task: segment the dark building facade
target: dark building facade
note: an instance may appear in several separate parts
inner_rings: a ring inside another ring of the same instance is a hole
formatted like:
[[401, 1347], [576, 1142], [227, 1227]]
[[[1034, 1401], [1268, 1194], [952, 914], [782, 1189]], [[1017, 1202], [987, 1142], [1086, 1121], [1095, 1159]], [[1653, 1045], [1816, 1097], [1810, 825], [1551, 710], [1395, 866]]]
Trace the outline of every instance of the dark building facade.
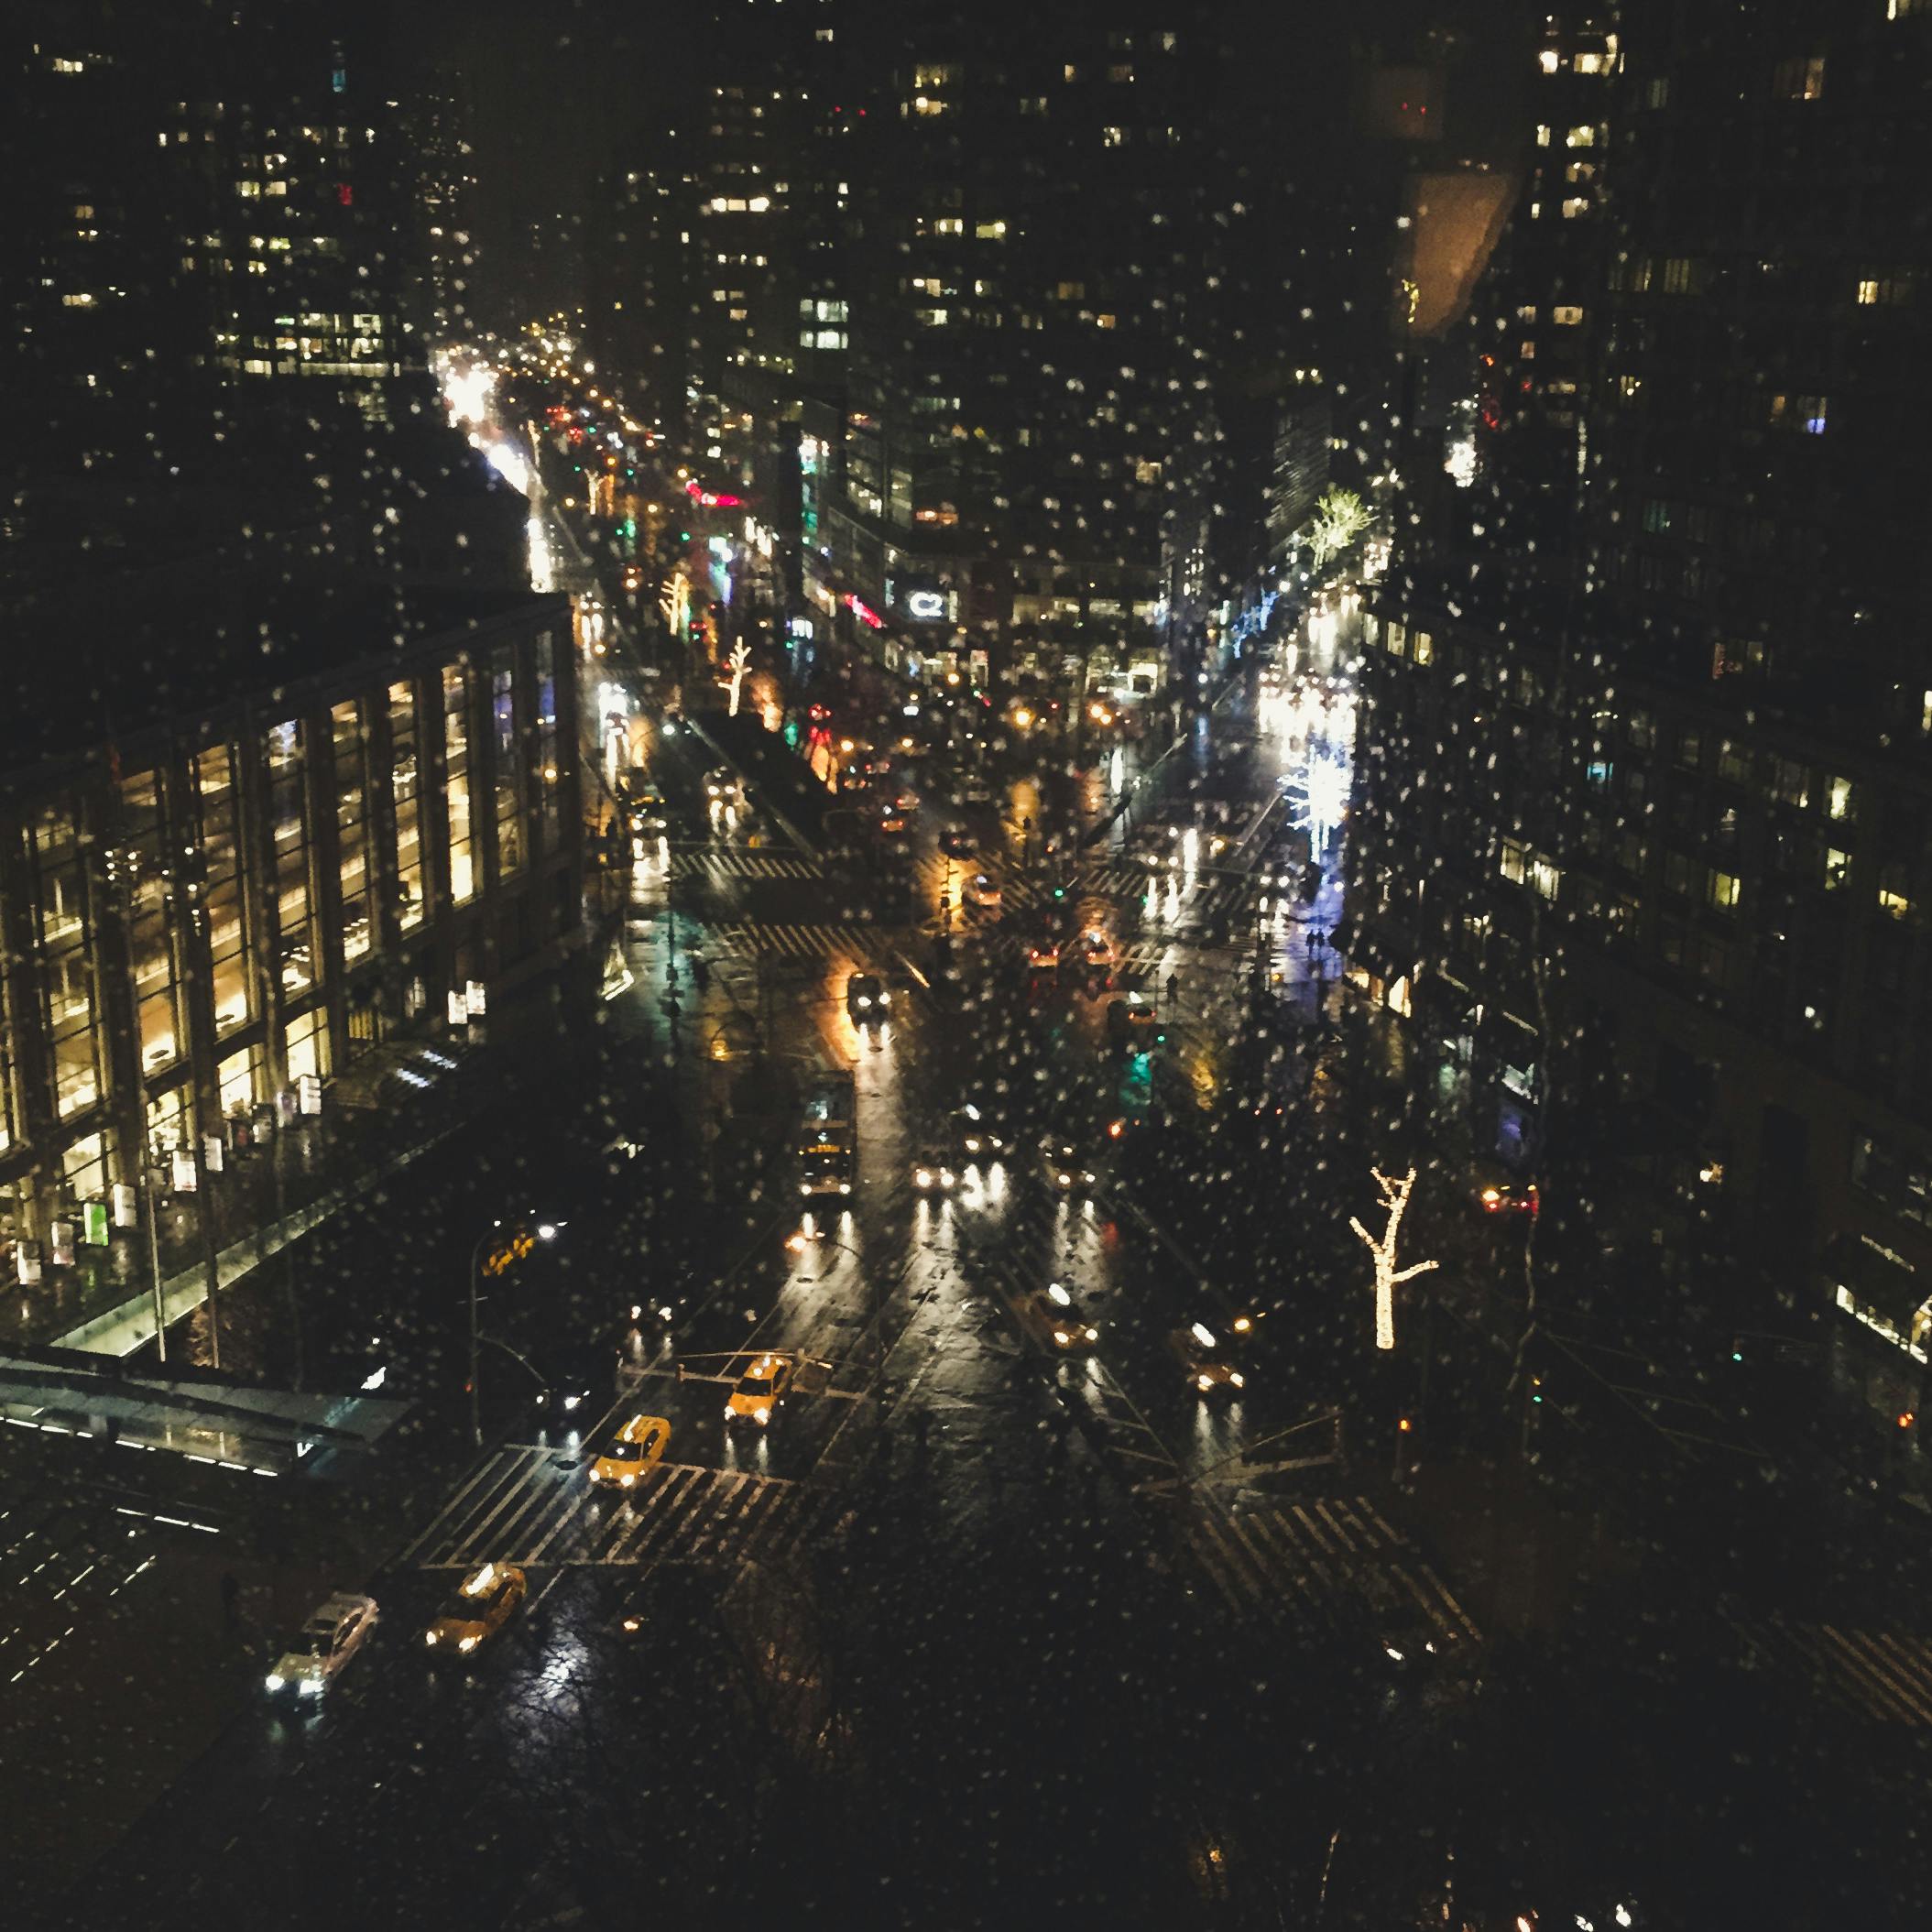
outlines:
[[[1624, 5], [1611, 31], [1553, 23], [1536, 69], [1560, 98], [1536, 118], [1542, 179], [1517, 220], [1565, 224], [1564, 247], [1513, 246], [1530, 316], [1510, 328], [1512, 409], [1494, 487], [1412, 533], [1388, 587], [1364, 674], [1363, 792], [1353, 841], [1362, 922], [1357, 981], [1435, 1038], [1448, 1077], [1464, 1080], [1477, 1143], [1533, 1167], [1586, 1152], [1621, 1178], [1597, 1206], [1675, 1250], [1697, 1300], [1744, 1318], [1826, 1306], [1838, 1364], [1885, 1406], [1913, 1406], [1932, 1325], [1932, 1101], [1924, 932], [1932, 808], [1932, 601], [1911, 519], [1925, 493], [1932, 396], [1920, 306], [1932, 267], [1911, 158], [1927, 136], [1932, 46], [1920, 11], [1788, 2], [1760, 9]], [[1566, 461], [1582, 471], [1574, 516], [1549, 516], [1553, 482]], [[1579, 240], [1600, 219], [1600, 272]]]

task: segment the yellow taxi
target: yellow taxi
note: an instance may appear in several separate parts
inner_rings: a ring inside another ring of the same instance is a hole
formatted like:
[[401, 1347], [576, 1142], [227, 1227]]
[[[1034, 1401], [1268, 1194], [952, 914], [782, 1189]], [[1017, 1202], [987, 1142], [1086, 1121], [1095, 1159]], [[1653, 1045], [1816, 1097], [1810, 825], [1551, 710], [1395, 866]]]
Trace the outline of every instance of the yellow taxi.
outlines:
[[639, 1414], [628, 1419], [591, 1464], [588, 1476], [594, 1484], [607, 1484], [629, 1490], [647, 1470], [660, 1460], [670, 1439], [671, 1424], [666, 1418]]
[[767, 1426], [775, 1409], [782, 1403], [791, 1384], [795, 1368], [793, 1358], [768, 1351], [753, 1357], [742, 1358], [733, 1365], [734, 1381], [725, 1411], [726, 1423], [746, 1418]]
[[525, 1598], [528, 1576], [520, 1566], [488, 1562], [464, 1578], [426, 1633], [426, 1645], [432, 1651], [467, 1656], [497, 1632]]

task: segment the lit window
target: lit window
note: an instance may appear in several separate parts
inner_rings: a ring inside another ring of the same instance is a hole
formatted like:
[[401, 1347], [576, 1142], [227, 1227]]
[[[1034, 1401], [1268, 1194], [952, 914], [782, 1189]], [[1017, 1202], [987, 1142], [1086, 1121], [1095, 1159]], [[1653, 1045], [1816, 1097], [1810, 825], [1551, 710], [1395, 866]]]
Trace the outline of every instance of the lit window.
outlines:
[[1569, 127], [1566, 136], [1566, 146], [1570, 148], [1589, 147], [1596, 146], [1598, 130], [1594, 123]]
[[1538, 124], [1535, 132], [1536, 146], [1546, 148], [1552, 142], [1553, 128], [1547, 124]]
[[1719, 870], [1713, 870], [1709, 876], [1709, 903], [1717, 910], [1728, 911], [1736, 910], [1741, 899], [1741, 882], [1737, 876]]
[[1579, 305], [1558, 305], [1553, 308], [1551, 318], [1554, 323], [1560, 325], [1574, 326], [1582, 323], [1584, 311]]
[[1003, 218], [977, 222], [975, 228], [975, 238], [981, 240], [999, 240], [1004, 238], [1007, 231], [1007, 224]]
[[1429, 633], [1418, 630], [1414, 633], [1413, 640], [1413, 661], [1419, 666], [1428, 666], [1434, 661], [1433, 638]]
[[1878, 891], [1878, 903], [1882, 911], [1895, 919], [1903, 919], [1910, 916], [1911, 901], [1904, 888], [1902, 874], [1903, 869], [1887, 866]]
[[1613, 71], [1613, 60], [1610, 54], [1599, 52], [1583, 52], [1576, 55], [1572, 62], [1573, 71], [1579, 74], [1602, 74]]
[[1125, 145], [1126, 132], [1121, 126], [1109, 126], [1102, 128], [1103, 146], [1108, 147], [1118, 147]]
[[1838, 848], [1828, 848], [1825, 856], [1824, 884], [1827, 890], [1838, 890], [1843, 886], [1849, 874], [1850, 861], [1849, 853]]
[[1823, 93], [1826, 63], [1822, 56], [1792, 59], [1780, 62], [1773, 71], [1772, 93], [1774, 99], [1806, 101], [1818, 99]]
[[1850, 779], [1833, 776], [1828, 780], [1828, 815], [1832, 821], [1846, 822], [1854, 819], [1856, 815], [1854, 786]]
[[1563, 219], [1577, 219], [1588, 213], [1589, 206], [1588, 199], [1582, 197], [1569, 197], [1561, 202], [1561, 214]]
[[1560, 71], [1562, 65], [1562, 57], [1556, 49], [1545, 49], [1539, 53], [1538, 63], [1540, 71], [1546, 75], [1553, 75]]
[[1505, 837], [1502, 841], [1499, 869], [1502, 877], [1513, 883], [1523, 883], [1527, 876], [1529, 862], [1528, 849], [1524, 842]]
[[1529, 870], [1529, 882], [1539, 896], [1548, 901], [1554, 901], [1558, 894], [1562, 876], [1561, 869], [1551, 860], [1541, 855], [1534, 855]]

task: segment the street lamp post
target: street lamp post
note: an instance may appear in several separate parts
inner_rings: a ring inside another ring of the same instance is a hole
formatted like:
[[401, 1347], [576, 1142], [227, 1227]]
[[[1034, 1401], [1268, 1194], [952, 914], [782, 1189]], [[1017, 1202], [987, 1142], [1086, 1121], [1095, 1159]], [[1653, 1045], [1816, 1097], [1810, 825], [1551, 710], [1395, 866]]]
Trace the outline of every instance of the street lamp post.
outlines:
[[[481, 1447], [482, 1440], [480, 1407], [480, 1348], [482, 1338], [478, 1319], [479, 1281], [485, 1250], [500, 1234], [505, 1224], [497, 1217], [472, 1250], [468, 1283], [470, 1425], [473, 1446]], [[547, 1242], [554, 1239], [562, 1224], [546, 1221], [535, 1224], [533, 1232], [538, 1239]], [[497, 1264], [493, 1272], [499, 1272], [524, 1249], [499, 1250], [492, 1258]]]
[[481, 1236], [473, 1249], [468, 1277], [469, 1383], [470, 1428], [473, 1446], [480, 1447], [482, 1441], [480, 1409], [480, 1337], [478, 1323], [478, 1277], [485, 1248], [492, 1242], [501, 1227], [501, 1220], [493, 1220], [490, 1229]]

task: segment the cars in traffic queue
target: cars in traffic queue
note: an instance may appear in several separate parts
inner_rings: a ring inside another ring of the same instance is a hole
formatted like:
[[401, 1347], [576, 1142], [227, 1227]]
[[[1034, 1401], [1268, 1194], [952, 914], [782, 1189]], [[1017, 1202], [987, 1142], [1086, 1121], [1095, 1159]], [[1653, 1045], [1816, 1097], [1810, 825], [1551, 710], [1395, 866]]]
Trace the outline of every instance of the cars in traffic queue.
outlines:
[[727, 767], [718, 766], [707, 771], [704, 780], [704, 790], [708, 800], [723, 803], [738, 803], [743, 798], [743, 782]]
[[1126, 1052], [1148, 1052], [1165, 1037], [1153, 1003], [1140, 992], [1131, 992], [1109, 1001], [1107, 1011], [1108, 1038], [1111, 1046]]
[[615, 1384], [615, 1350], [565, 1349], [546, 1358], [540, 1357], [532, 1364], [541, 1380], [532, 1403], [542, 1424], [577, 1431], [596, 1417], [598, 1399], [607, 1401]]
[[877, 824], [877, 829], [881, 838], [891, 841], [902, 840], [910, 836], [910, 815], [895, 804], [889, 803], [881, 808]]
[[928, 1152], [915, 1160], [911, 1167], [911, 1175], [915, 1190], [923, 1194], [950, 1193], [958, 1184], [959, 1176], [955, 1167]]
[[1054, 1353], [1077, 1354], [1089, 1352], [1097, 1344], [1099, 1333], [1068, 1287], [1064, 1283], [1054, 1282], [1021, 1296], [1016, 1306], [1022, 1324], [1044, 1348]]
[[468, 1656], [498, 1632], [527, 1595], [528, 1581], [525, 1570], [518, 1566], [489, 1562], [465, 1576], [425, 1633], [426, 1647], [440, 1655]]
[[977, 854], [978, 847], [977, 839], [973, 833], [964, 826], [951, 825], [942, 832], [939, 842], [941, 851], [947, 857], [957, 858], [968, 857]]
[[989, 875], [982, 872], [974, 875], [964, 881], [961, 888], [961, 901], [963, 905], [979, 912], [995, 915], [1000, 911], [1003, 904], [1003, 896], [1000, 884]]
[[1008, 1151], [1010, 1142], [1004, 1131], [977, 1103], [969, 1102], [953, 1111], [949, 1117], [952, 1144], [965, 1164], [984, 1164], [1000, 1157]]
[[1057, 1192], [1069, 1194], [1092, 1188], [1097, 1183], [1097, 1173], [1074, 1143], [1051, 1140], [1042, 1147], [1042, 1163], [1047, 1180]]
[[628, 1489], [634, 1487], [639, 1478], [661, 1459], [671, 1436], [671, 1424], [663, 1417], [639, 1414], [629, 1417], [589, 1466], [589, 1479], [593, 1483]]
[[1051, 933], [1035, 936], [1028, 944], [1028, 964], [1030, 970], [1036, 972], [1056, 971], [1061, 962], [1062, 948], [1060, 940]]
[[1198, 1320], [1173, 1331], [1167, 1337], [1168, 1351], [1179, 1364], [1187, 1381], [1199, 1396], [1206, 1397], [1220, 1392], [1239, 1392], [1245, 1385], [1245, 1377], [1228, 1344], [1203, 1322]]
[[334, 1682], [345, 1664], [366, 1641], [377, 1621], [377, 1606], [372, 1599], [356, 1593], [336, 1593], [324, 1599], [306, 1621], [264, 1679], [268, 1695], [294, 1697], [300, 1700], [319, 1699]]
[[791, 1389], [797, 1367], [793, 1357], [771, 1351], [741, 1357], [731, 1365], [732, 1385], [726, 1403], [725, 1416], [727, 1425], [739, 1421], [750, 1421], [761, 1427], [769, 1425], [774, 1412], [782, 1404]]
[[1082, 966], [1089, 972], [1110, 972], [1118, 962], [1118, 952], [1111, 938], [1099, 929], [1089, 929], [1082, 934], [1077, 945]]
[[877, 975], [857, 973], [848, 976], [846, 991], [846, 1001], [848, 1013], [861, 1023], [881, 1021], [889, 1017], [891, 1001], [890, 992]]

